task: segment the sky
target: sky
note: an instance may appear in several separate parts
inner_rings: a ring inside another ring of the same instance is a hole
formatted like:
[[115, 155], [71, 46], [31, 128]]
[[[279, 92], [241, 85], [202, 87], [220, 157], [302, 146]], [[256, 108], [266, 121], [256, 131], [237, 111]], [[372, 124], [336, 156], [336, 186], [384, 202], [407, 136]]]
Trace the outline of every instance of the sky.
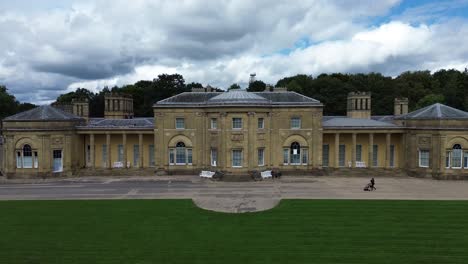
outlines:
[[388, 76], [396, 76], [405, 71], [451, 69], [464, 70], [468, 65], [468, 0], [378, 0], [203, 0], [21, 0], [0, 0], [0, 85], [5, 85], [19, 101], [45, 104], [54, 101], [58, 95], [83, 87], [96, 92], [106, 86], [121, 86], [143, 80], [151, 80], [163, 73], [178, 73], [183, 75], [187, 83], [196, 82], [225, 89], [235, 82], [246, 87], [250, 73], [256, 73], [258, 79], [273, 85], [281, 78], [298, 74], [317, 76], [322, 73], [356, 73], [379, 72]]

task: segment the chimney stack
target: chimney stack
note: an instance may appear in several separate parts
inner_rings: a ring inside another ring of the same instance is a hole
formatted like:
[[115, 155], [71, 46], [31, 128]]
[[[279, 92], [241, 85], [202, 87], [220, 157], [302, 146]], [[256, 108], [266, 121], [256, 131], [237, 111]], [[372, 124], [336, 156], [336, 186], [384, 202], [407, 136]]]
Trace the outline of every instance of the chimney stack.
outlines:
[[403, 97], [401, 98], [395, 98], [394, 101], [394, 115], [396, 116], [403, 115], [408, 113], [408, 102], [409, 102], [408, 98]]
[[105, 106], [104, 117], [107, 119], [132, 119], [134, 115], [133, 110], [133, 100], [131, 96], [122, 94], [113, 93], [105, 94]]
[[74, 115], [82, 117], [86, 119], [87, 122], [89, 118], [89, 104], [88, 99], [84, 98], [86, 99], [72, 99], [72, 110]]
[[370, 119], [371, 117], [371, 93], [369, 92], [352, 92], [348, 94], [347, 103], [347, 117], [352, 118]]

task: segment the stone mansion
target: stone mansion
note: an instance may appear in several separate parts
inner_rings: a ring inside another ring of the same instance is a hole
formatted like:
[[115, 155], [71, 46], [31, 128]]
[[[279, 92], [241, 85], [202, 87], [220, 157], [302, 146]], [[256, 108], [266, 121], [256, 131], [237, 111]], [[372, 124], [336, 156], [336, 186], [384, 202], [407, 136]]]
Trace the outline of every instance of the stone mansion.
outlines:
[[258, 170], [277, 169], [284, 174], [309, 175], [404, 175], [442, 179], [468, 179], [468, 113], [442, 104], [436, 104], [408, 113], [408, 99], [397, 97], [394, 101], [394, 114], [386, 116], [371, 116], [371, 94], [363, 92], [349, 93], [346, 116], [323, 116], [323, 106], [318, 100], [278, 88], [271, 92], [249, 92], [241, 90], [233, 90], [226, 92], [214, 92], [201, 89], [179, 94], [153, 104], [154, 117], [133, 117], [133, 102], [131, 97], [109, 93], [105, 98], [105, 118], [88, 118], [89, 108], [87, 101], [74, 101], [69, 107], [43, 106], [5, 118], [2, 122], [2, 136], [0, 142], [0, 172], [8, 177], [40, 177], [86, 175], [155, 175], [198, 174], [201, 170], [224, 171], [228, 175], [247, 175], [249, 171]]

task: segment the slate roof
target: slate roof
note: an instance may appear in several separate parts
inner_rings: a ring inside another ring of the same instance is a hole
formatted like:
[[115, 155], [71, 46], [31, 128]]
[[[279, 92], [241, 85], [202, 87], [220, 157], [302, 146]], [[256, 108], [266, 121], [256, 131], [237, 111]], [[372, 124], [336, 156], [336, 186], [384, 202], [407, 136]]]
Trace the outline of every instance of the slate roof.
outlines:
[[364, 128], [362, 129], [371, 128], [398, 128], [400, 127], [390, 122], [376, 121], [378, 120], [368, 119], [352, 118], [332, 116], [324, 116], [323, 121], [323, 127], [326, 128]]
[[154, 119], [151, 117], [142, 117], [144, 118], [122, 119], [114, 119], [94, 118], [90, 119], [88, 125], [80, 127], [83, 128], [154, 128]]
[[398, 117], [395, 119], [412, 120], [427, 120], [436, 119], [434, 120], [441, 119], [468, 119], [468, 112], [463, 111], [440, 103], [438, 103], [425, 107], [404, 115]]
[[48, 105], [43, 105], [45, 106], [40, 106], [33, 109], [16, 114], [8, 117], [3, 120], [5, 121], [77, 121], [84, 120], [83, 118], [56, 108], [52, 106]]
[[323, 106], [318, 100], [293, 92], [248, 92], [244, 90], [237, 90], [239, 91], [219, 92], [185, 92], [157, 102], [154, 106], [157, 107], [182, 106], [189, 107], [205, 106], [209, 107], [213, 106], [242, 105], [248, 106], [257, 105], [271, 106], [272, 105], [286, 105], [290, 106], [305, 105]]

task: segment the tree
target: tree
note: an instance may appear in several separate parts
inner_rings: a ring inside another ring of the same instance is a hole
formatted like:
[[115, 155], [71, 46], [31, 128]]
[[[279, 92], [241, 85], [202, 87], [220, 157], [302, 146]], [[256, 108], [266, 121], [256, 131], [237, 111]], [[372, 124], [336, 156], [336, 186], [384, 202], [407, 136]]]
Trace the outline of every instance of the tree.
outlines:
[[230, 90], [234, 90], [241, 89], [240, 85], [236, 84], [238, 83], [234, 83], [228, 88], [228, 92]]
[[248, 92], [261, 92], [265, 91], [266, 87], [266, 85], [263, 81], [257, 80], [256, 81], [249, 83], [249, 87], [247, 89]]
[[8, 89], [4, 86], [0, 85], [0, 119], [2, 119], [6, 117], [14, 114], [17, 112], [18, 102], [14, 96], [8, 93]]
[[416, 105], [416, 109], [418, 109], [437, 103], [445, 103], [445, 98], [443, 95], [439, 94], [432, 94], [432, 93], [425, 96], [418, 101]]

